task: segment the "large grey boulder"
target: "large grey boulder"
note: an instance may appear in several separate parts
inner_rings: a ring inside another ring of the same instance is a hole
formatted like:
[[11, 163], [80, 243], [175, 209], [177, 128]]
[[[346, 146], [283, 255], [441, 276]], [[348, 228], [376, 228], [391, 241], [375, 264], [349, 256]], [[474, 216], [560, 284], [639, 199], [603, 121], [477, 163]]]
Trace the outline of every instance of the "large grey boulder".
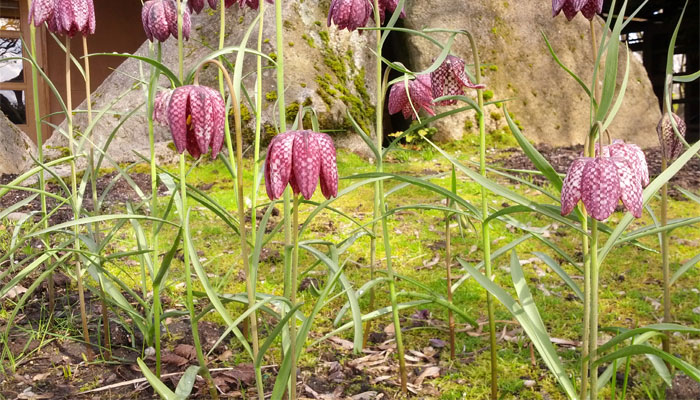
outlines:
[[32, 167], [34, 162], [32, 157], [37, 158], [37, 147], [29, 137], [6, 117], [4, 113], [0, 113], [0, 174], [20, 174], [26, 171]]
[[[293, 120], [300, 106], [312, 106], [318, 114], [321, 129], [339, 129], [334, 138], [352, 148], [362, 148], [356, 145], [362, 141], [356, 135], [348, 134], [352, 129], [346, 113], [348, 109], [361, 124], [371, 131], [375, 88], [362, 77], [374, 77], [373, 54], [367, 50], [371, 35], [339, 31], [334, 27], [326, 28], [326, 18], [329, 4], [328, 0], [307, 0], [303, 2], [283, 1], [286, 112], [289, 122]], [[92, 141], [102, 147], [113, 130], [120, 129], [108, 149], [108, 153], [115, 161], [124, 162], [139, 160], [135, 153], [148, 154], [149, 143], [145, 107], [145, 89], [137, 80], [147, 81], [150, 65], [129, 58], [93, 93], [93, 110], [111, 108], [95, 126]], [[193, 26], [190, 40], [185, 43], [185, 71], [189, 71], [218, 45], [219, 31], [219, 12], [206, 9], [200, 15], [193, 15]], [[273, 69], [263, 69], [263, 90], [262, 131], [264, 142], [272, 137], [278, 124], [278, 114], [276, 88], [276, 75]], [[227, 33], [224, 46], [239, 46], [247, 29], [257, 15], [257, 11], [235, 5], [226, 10]], [[265, 13], [262, 52], [275, 59], [278, 53], [275, 47], [274, 7], [268, 5]], [[244, 85], [254, 102], [256, 58], [247, 53], [244, 63]], [[177, 41], [171, 37], [163, 46], [163, 63], [173, 71], [177, 71]], [[254, 136], [254, 117], [251, 106], [246, 102], [243, 108], [244, 140], [250, 144]], [[168, 153], [166, 143], [171, 139], [167, 127], [156, 126], [155, 134], [163, 160], [172, 160], [172, 152]], [[66, 136], [56, 132], [46, 144], [56, 157], [60, 154], [55, 150], [67, 147]], [[215, 81], [216, 73], [214, 68], [208, 68], [201, 74], [200, 83], [218, 87]], [[75, 124], [82, 129], [87, 125], [84, 113], [75, 116]], [[150, 42], [145, 42], [135, 54], [144, 56], [149, 54]], [[257, 44], [257, 26], [246, 46], [254, 49]], [[141, 21], [132, 21], [133, 29], [141, 29]], [[142, 107], [125, 121], [121, 121], [137, 107]], [[236, 53], [227, 56], [228, 61], [235, 63]], [[262, 67], [268, 67], [270, 62], [264, 59]], [[167, 80], [161, 79], [162, 86], [169, 86]]]
[[[562, 16], [551, 18], [551, 0], [507, 1], [475, 0], [464, 2], [450, 0], [408, 1], [406, 27], [417, 29], [428, 27], [438, 27], [450, 29], [466, 29], [474, 35], [484, 67], [485, 83], [494, 95], [494, 99], [510, 99], [508, 109], [523, 127], [523, 133], [531, 140], [557, 146], [583, 143], [589, 127], [589, 102], [587, 96], [573, 79], [554, 62], [540, 32], [546, 34], [561, 61], [588, 83], [592, 81], [592, 59], [588, 20], [579, 15], [570, 23]], [[636, 143], [643, 147], [656, 146], [655, 128], [661, 116], [657, 101], [643, 65], [630, 54], [630, 73], [625, 100], [610, 130], [613, 137]], [[477, 131], [473, 113], [464, 113], [437, 123], [437, 139], [452, 140]], [[438, 49], [424, 39], [415, 37], [408, 38], [407, 49], [413, 63], [412, 68], [418, 71], [426, 68], [439, 53]], [[497, 107], [491, 105], [486, 111], [488, 131], [493, 132], [505, 127], [505, 121]], [[466, 36], [458, 36], [452, 53], [472, 62], [470, 45]], [[620, 56], [620, 71], [624, 71], [627, 53], [623, 47]], [[594, 24], [602, 29], [603, 21], [597, 17]], [[624, 75], [619, 72], [618, 87]], [[437, 111], [446, 109], [438, 107]]]

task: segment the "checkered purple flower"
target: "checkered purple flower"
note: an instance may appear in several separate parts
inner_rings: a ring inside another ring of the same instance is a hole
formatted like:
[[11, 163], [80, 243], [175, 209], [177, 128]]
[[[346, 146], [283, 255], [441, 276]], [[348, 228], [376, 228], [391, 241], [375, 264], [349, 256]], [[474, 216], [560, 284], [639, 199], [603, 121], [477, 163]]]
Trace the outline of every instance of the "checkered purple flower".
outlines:
[[588, 20], [592, 20], [594, 16], [602, 12], [603, 0], [553, 0], [552, 5], [553, 16], [557, 16], [562, 10], [567, 18], [570, 22], [576, 15], [580, 11]]
[[625, 208], [638, 218], [642, 216], [642, 185], [641, 178], [626, 159], [619, 157], [597, 157], [593, 158], [581, 157], [573, 162], [569, 168], [561, 192], [561, 215], [567, 215], [572, 212], [578, 202], [582, 201], [591, 217], [601, 221], [606, 220], [615, 210], [620, 200], [621, 200]]
[[[234, 3], [238, 3], [240, 7], [247, 6], [253, 9], [258, 9], [259, 5], [259, 0], [206, 0], [210, 8], [217, 9], [221, 1], [225, 1], [224, 2], [225, 9], [231, 7]], [[188, 0], [188, 7], [191, 12], [196, 13], [200, 13], [204, 8], [205, 4], [205, 0]], [[267, 2], [272, 4], [274, 2], [271, 0], [266, 0]]]
[[168, 125], [168, 108], [170, 100], [172, 96], [173, 90], [171, 89], [164, 89], [157, 93], [154, 100], [153, 116], [153, 120], [163, 125]]
[[[648, 167], [644, 153], [640, 147], [635, 144], [628, 144], [621, 140], [617, 139], [610, 145], [603, 147], [603, 156], [606, 157], [620, 158], [626, 160], [629, 164], [633, 171], [640, 179], [642, 186], [645, 187], [649, 184], [650, 180]], [[596, 154], [599, 153], [599, 147], [596, 143]]]
[[95, 14], [93, 0], [34, 0], [30, 6], [29, 17], [29, 21], [39, 27], [42, 23], [46, 22], [49, 30], [56, 34], [66, 35], [72, 37], [79, 33], [86, 35], [95, 34]]
[[302, 131], [290, 131], [276, 136], [271, 142], [268, 148], [264, 171], [267, 194], [271, 201], [281, 197], [288, 183], [296, 196], [300, 192], [305, 199], [310, 199], [315, 191], [319, 181], [323, 195], [328, 199], [337, 196], [338, 186], [338, 174], [336, 160], [336, 152], [332, 139], [326, 134], [306, 130]]
[[390, 114], [394, 114], [401, 111], [406, 119], [410, 118], [417, 119], [413, 109], [415, 108], [416, 112], [423, 108], [431, 115], [436, 115], [431, 107], [433, 103], [433, 95], [431, 79], [430, 75], [425, 74], [416, 76], [416, 79], [408, 81], [408, 90], [406, 90], [406, 85], [404, 81], [396, 82], [391, 88], [388, 100], [388, 109]]
[[[664, 114], [664, 115], [657, 126], [657, 131], [663, 155], [667, 160], [674, 160], [682, 154], [685, 148], [683, 143], [674, 130], [669, 114]], [[674, 113], [672, 113], [678, 132], [683, 137], [685, 137], [686, 131], [686, 124], [679, 116]]]
[[[486, 86], [482, 84], [473, 84], [469, 78], [465, 71], [466, 66], [464, 60], [454, 56], [448, 55], [440, 66], [436, 70], [431, 73], [432, 89], [432, 94], [435, 99], [443, 96], [460, 95], [464, 94], [464, 87], [472, 89], [482, 89]], [[453, 105], [457, 103], [457, 100], [444, 100], [435, 104], [440, 105]]]
[[28, 21], [38, 27], [45, 22], [49, 21], [52, 16], [54, 12], [55, 6], [55, 0], [33, 0], [30, 6]]
[[[148, 39], [153, 42], [154, 39], [163, 42], [171, 35], [177, 39], [178, 29], [177, 4], [172, 0], [150, 0], [145, 2], [142, 11], [142, 22], [144, 30]], [[189, 39], [191, 28], [191, 18], [189, 13], [186, 9], [183, 15], [183, 23], [182, 30], [184, 38]]]
[[[398, 6], [399, 0], [379, 0], [379, 8], [380, 20], [383, 25], [387, 13], [393, 14]], [[400, 14], [401, 19], [406, 17], [405, 10], [402, 10]], [[371, 18], [374, 18], [373, 14]]]
[[373, 13], [373, 8], [369, 0], [332, 0], [327, 20], [327, 24], [330, 28], [332, 22], [340, 29], [347, 29], [351, 31], [355, 30], [359, 27], [364, 27]]
[[[225, 109], [225, 104], [219, 92], [209, 87], [196, 85], [189, 85], [176, 88], [170, 96], [167, 108], [167, 119], [177, 151], [182, 154], [186, 149], [192, 157], [197, 158], [211, 150], [213, 159], [217, 156], [222, 147], [224, 139]], [[159, 101], [164, 102], [165, 97], [161, 97]]]

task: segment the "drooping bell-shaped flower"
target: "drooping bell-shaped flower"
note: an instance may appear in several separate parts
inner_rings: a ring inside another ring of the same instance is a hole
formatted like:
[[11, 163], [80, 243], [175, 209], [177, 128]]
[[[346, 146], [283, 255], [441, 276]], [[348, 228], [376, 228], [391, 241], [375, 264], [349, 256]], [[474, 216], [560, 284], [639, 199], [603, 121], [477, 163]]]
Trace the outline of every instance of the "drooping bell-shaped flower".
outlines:
[[602, 12], [603, 0], [552, 0], [552, 6], [553, 16], [557, 16], [562, 10], [569, 21], [571, 21], [579, 11], [589, 20], [593, 20], [594, 16]]
[[346, 29], [352, 31], [365, 26], [373, 13], [372, 3], [368, 0], [332, 0], [327, 20], [327, 24], [330, 28], [332, 22], [340, 29]]
[[315, 191], [319, 181], [323, 195], [328, 199], [337, 196], [338, 186], [338, 174], [336, 160], [336, 151], [332, 140], [329, 135], [308, 130], [302, 131], [290, 131], [276, 136], [270, 143], [267, 153], [264, 171], [267, 194], [271, 201], [280, 197], [289, 183], [295, 195], [301, 193], [306, 200], [310, 199]]
[[30, 6], [28, 21], [38, 27], [45, 22], [49, 21], [52, 16], [54, 12], [55, 6], [55, 0], [33, 0]]
[[[664, 115], [657, 125], [657, 131], [663, 156], [668, 160], [674, 160], [682, 154], [685, 148], [683, 143], [674, 130], [669, 114], [664, 114]], [[686, 132], [686, 123], [679, 116], [671, 112], [678, 132], [684, 139]]]
[[[153, 42], [154, 39], [163, 42], [171, 35], [176, 38], [178, 34], [178, 22], [177, 5], [174, 0], [150, 0], [145, 2], [142, 11], [142, 22], [144, 30], [148, 39]], [[189, 39], [191, 28], [191, 19], [189, 11], [185, 10], [183, 17], [182, 33], [184, 38]]]
[[[236, 1], [239, 3], [239, 7], [247, 6], [248, 7], [256, 11], [259, 7], [259, 0], [226, 0], [226, 7], [228, 7]], [[268, 3], [273, 4], [273, 0], [266, 0]]]
[[30, 21], [34, 22], [35, 26], [39, 26], [42, 22], [47, 22], [48, 29], [53, 33], [72, 37], [79, 33], [86, 35], [95, 34], [95, 16], [93, 0], [53, 0], [53, 6], [49, 5], [50, 2], [45, 0], [35, 0], [30, 7]]
[[186, 148], [192, 157], [197, 158], [211, 150], [213, 159], [217, 156], [222, 147], [224, 139], [225, 109], [225, 104], [219, 92], [209, 87], [196, 85], [189, 85], [176, 88], [172, 93], [167, 108], [167, 119], [177, 151], [182, 154]]
[[561, 215], [567, 215], [572, 212], [578, 202], [582, 201], [591, 217], [601, 221], [607, 219], [615, 210], [620, 200], [621, 200], [625, 208], [638, 218], [642, 216], [642, 184], [640, 175], [635, 171], [628, 160], [618, 157], [609, 157], [603, 156], [594, 158], [582, 157], [574, 161], [567, 172], [561, 191]]
[[417, 119], [413, 109], [417, 112], [422, 108], [426, 110], [430, 115], [436, 115], [431, 107], [433, 103], [433, 97], [431, 79], [430, 75], [426, 74], [422, 75], [417, 75], [415, 80], [408, 80], [408, 90], [406, 90], [406, 85], [404, 81], [396, 82], [391, 88], [388, 100], [388, 109], [390, 114], [394, 114], [401, 111], [406, 119], [410, 118]]
[[[397, 7], [400, 0], [379, 0], [379, 8], [380, 20], [383, 25], [385, 20], [386, 14], [393, 14]], [[404, 18], [406, 17], [405, 10], [401, 10], [400, 17]], [[374, 15], [371, 17], [374, 18]]]
[[[461, 95], [465, 93], [463, 88], [478, 89], [483, 89], [486, 85], [472, 83], [465, 71], [466, 65], [464, 60], [454, 56], [448, 55], [440, 66], [430, 74], [431, 78], [432, 93], [434, 98], [438, 98], [443, 96], [456, 95]], [[455, 100], [444, 100], [435, 104], [440, 105], [453, 105], [458, 102]]]

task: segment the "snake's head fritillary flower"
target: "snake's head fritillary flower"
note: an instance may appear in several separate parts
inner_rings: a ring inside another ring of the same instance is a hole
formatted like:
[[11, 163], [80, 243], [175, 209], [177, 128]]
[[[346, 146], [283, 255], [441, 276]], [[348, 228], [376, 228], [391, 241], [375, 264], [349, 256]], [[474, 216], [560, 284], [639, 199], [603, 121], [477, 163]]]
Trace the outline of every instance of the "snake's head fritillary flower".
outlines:
[[[144, 5], [142, 9], [142, 22], [147, 38], [151, 41], [157, 40], [163, 43], [171, 35], [176, 38], [178, 34], [178, 23], [177, 4], [172, 0], [148, 0]], [[190, 13], [186, 11], [183, 14], [183, 23], [182, 30], [184, 38], [189, 39], [191, 28], [191, 20]]]
[[222, 147], [224, 139], [225, 109], [225, 104], [219, 92], [209, 87], [196, 85], [189, 85], [176, 88], [172, 93], [167, 108], [167, 119], [177, 151], [182, 154], [186, 148], [192, 157], [197, 158], [211, 150], [213, 159], [217, 156]]
[[[674, 160], [684, 152], [684, 145], [683, 143], [674, 130], [669, 114], [664, 114], [664, 115], [657, 126], [657, 131], [661, 147], [662, 153], [667, 160]], [[685, 122], [679, 116], [674, 113], [672, 113], [678, 132], [683, 137], [685, 137], [687, 127]]]
[[[246, 6], [256, 11], [259, 7], [259, 0], [226, 0], [226, 7], [228, 7], [236, 1], [238, 1], [240, 7]], [[273, 4], [273, 0], [266, 0], [268, 3]]]
[[401, 111], [406, 119], [412, 118], [417, 119], [413, 109], [417, 112], [422, 108], [426, 110], [429, 114], [434, 116], [435, 114], [431, 107], [433, 103], [433, 94], [430, 74], [417, 75], [415, 80], [408, 80], [408, 90], [406, 90], [406, 83], [402, 81], [395, 83], [391, 88], [388, 101], [388, 109], [390, 114], [394, 114]]
[[[383, 25], [387, 13], [393, 14], [397, 7], [400, 0], [379, 0], [379, 6], [380, 20]], [[401, 10], [400, 17], [402, 18], [406, 18], [405, 10]]]
[[[486, 85], [472, 83], [465, 71], [466, 65], [464, 60], [454, 56], [448, 55], [440, 66], [430, 74], [431, 78], [432, 92], [434, 98], [438, 98], [443, 96], [456, 95], [462, 95], [464, 92], [464, 87], [472, 89], [483, 89]], [[458, 102], [455, 100], [444, 100], [435, 104], [440, 105], [453, 105]]]
[[351, 31], [355, 30], [359, 27], [364, 27], [373, 13], [373, 9], [369, 0], [332, 0], [330, 5], [329, 14], [327, 20], [327, 24], [330, 28], [332, 22], [340, 29], [347, 29]]
[[580, 11], [588, 20], [592, 20], [594, 16], [602, 12], [603, 0], [553, 0], [552, 5], [553, 16], [557, 16], [562, 10], [567, 18], [570, 22], [576, 15]]
[[603, 157], [594, 158], [582, 157], [574, 161], [570, 166], [563, 183], [561, 194], [561, 215], [567, 215], [572, 212], [578, 202], [582, 201], [591, 217], [601, 221], [606, 220], [615, 210], [620, 200], [621, 200], [625, 208], [638, 218], [642, 216], [642, 186], [640, 177], [634, 170], [629, 160], [618, 157]]
[[336, 151], [332, 140], [328, 135], [308, 130], [302, 131], [291, 131], [276, 136], [269, 145], [264, 167], [266, 190], [270, 200], [275, 200], [281, 196], [289, 183], [295, 195], [300, 194], [307, 200], [311, 198], [320, 180], [321, 192], [327, 199], [337, 196], [338, 186], [338, 174], [336, 160]]
[[[72, 37], [79, 33], [85, 35], [94, 34], [95, 30], [95, 18], [94, 5], [92, 0], [55, 0], [53, 10], [50, 16], [44, 13], [41, 14], [41, 18], [45, 18], [50, 31], [56, 34], [61, 34]], [[35, 18], [35, 26], [39, 20], [38, 17], [30, 15], [30, 18]], [[35, 15], [40, 4], [33, 6]]]
[[33, 0], [31, 4], [28, 19], [29, 23], [33, 23], [37, 27], [38, 27], [45, 22], [49, 21], [52, 16], [54, 12], [55, 6], [55, 0]]

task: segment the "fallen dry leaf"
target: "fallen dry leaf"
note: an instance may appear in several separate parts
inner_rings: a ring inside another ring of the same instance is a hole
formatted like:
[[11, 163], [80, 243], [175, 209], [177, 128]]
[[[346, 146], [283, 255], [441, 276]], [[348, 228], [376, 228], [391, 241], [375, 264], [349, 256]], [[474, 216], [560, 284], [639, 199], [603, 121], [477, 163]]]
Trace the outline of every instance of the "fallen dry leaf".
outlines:
[[418, 376], [414, 382], [414, 385], [420, 387], [425, 379], [428, 378], [435, 378], [440, 376], [440, 368], [436, 366], [432, 366], [428, 367]]

